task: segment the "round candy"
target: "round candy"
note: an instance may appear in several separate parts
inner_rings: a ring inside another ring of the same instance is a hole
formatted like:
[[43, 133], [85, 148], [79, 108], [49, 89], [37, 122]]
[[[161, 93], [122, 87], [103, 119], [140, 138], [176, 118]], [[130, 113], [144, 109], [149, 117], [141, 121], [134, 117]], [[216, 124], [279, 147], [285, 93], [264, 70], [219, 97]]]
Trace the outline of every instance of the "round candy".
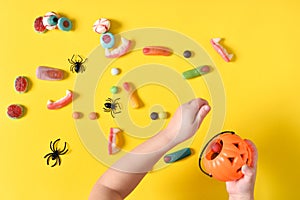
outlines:
[[94, 112], [91, 112], [89, 115], [89, 119], [94, 120], [98, 119], [99, 116], [98, 113]]
[[12, 104], [8, 106], [7, 110], [7, 114], [9, 118], [13, 119], [17, 119], [21, 118], [24, 114], [24, 107], [22, 105], [16, 104]]
[[114, 76], [118, 75], [120, 73], [120, 69], [116, 68], [112, 68], [111, 70], [111, 74]]
[[154, 112], [153, 111], [150, 115], [150, 117], [153, 121], [154, 120], [158, 119], [158, 113]]
[[113, 94], [119, 93], [118, 92], [119, 90], [117, 86], [113, 86], [110, 88], [110, 92]]
[[168, 116], [166, 112], [159, 112], [158, 115], [159, 119], [166, 119], [167, 117]]
[[43, 17], [41, 16], [39, 17], [37, 17], [34, 22], [34, 30], [39, 33], [45, 33], [47, 30], [43, 23]]
[[58, 24], [57, 25], [60, 30], [65, 31], [70, 31], [72, 28], [72, 22], [67, 18], [63, 17], [58, 20]]
[[72, 117], [75, 119], [80, 119], [82, 116], [83, 115], [79, 112], [73, 112]]
[[105, 33], [100, 36], [100, 44], [101, 44], [103, 48], [107, 48], [108, 49], [113, 47], [115, 43], [115, 39], [113, 34], [109, 32]]
[[93, 29], [96, 33], [101, 34], [107, 32], [110, 28], [110, 21], [108, 19], [104, 18], [102, 18], [98, 19], [95, 23], [94, 22]]
[[183, 56], [186, 58], [190, 58], [192, 56], [192, 52], [188, 50], [186, 50], [185, 52], [184, 50]]
[[47, 28], [46, 29], [50, 30], [54, 30], [57, 26], [58, 21], [59, 17], [59, 15], [58, 15], [54, 12], [49, 12], [45, 14], [42, 21], [43, 21], [43, 25]]

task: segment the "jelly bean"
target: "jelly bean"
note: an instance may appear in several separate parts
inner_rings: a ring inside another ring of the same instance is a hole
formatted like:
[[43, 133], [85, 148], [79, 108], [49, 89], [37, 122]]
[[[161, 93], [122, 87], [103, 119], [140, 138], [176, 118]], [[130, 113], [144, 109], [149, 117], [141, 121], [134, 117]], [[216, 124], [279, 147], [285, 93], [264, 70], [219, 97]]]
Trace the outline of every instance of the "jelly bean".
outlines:
[[192, 56], [192, 52], [188, 50], [187, 50], [183, 52], [183, 56], [186, 58], [190, 58]]
[[116, 68], [112, 68], [111, 70], [111, 74], [114, 76], [118, 75], [119, 73], [120, 75], [120, 69]]
[[80, 119], [82, 116], [83, 115], [79, 112], [73, 112], [72, 115], [73, 118], [76, 119]]
[[168, 115], [166, 112], [159, 112], [158, 115], [159, 119], [166, 119]]
[[113, 86], [110, 88], [110, 92], [113, 94], [119, 93], [118, 92], [119, 90], [117, 86]]
[[153, 112], [150, 114], [150, 118], [153, 120], [155, 120], [159, 118], [159, 116], [157, 112]]
[[91, 112], [89, 115], [89, 119], [91, 120], [95, 120], [99, 118], [99, 114], [95, 112]]

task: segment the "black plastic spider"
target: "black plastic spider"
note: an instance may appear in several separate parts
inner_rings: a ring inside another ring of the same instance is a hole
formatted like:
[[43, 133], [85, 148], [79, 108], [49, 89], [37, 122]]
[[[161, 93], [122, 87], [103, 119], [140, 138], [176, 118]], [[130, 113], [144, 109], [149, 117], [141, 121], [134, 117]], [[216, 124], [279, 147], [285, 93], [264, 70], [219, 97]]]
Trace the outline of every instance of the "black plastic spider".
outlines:
[[50, 157], [53, 160], [55, 160], [55, 163], [50, 167], [54, 167], [58, 162], [59, 166], [61, 164], [61, 160], [60, 155], [63, 155], [67, 153], [68, 152], [68, 148], [67, 150], [66, 147], [67, 143], [65, 141], [64, 148], [62, 150], [58, 149], [56, 145], [56, 143], [60, 141], [60, 139], [55, 140], [52, 144], [52, 140], [50, 143], [50, 148], [52, 151], [52, 153], [49, 153], [44, 156], [44, 158], [47, 158], [47, 165], [49, 165]]
[[121, 99], [119, 98], [118, 98], [114, 100], [110, 98], [108, 98], [107, 100], [106, 98], [106, 103], [104, 103], [104, 109], [103, 107], [104, 112], [110, 112], [112, 117], [114, 118], [115, 116], [115, 114], [117, 114], [121, 113], [121, 107], [119, 103], [117, 102]]
[[74, 73], [74, 72], [78, 73], [81, 72], [81, 73], [85, 71], [85, 66], [83, 64], [86, 60], [87, 59], [83, 59], [80, 55], [75, 56], [79, 58], [80, 59], [76, 59], [74, 54], [71, 59], [68, 59], [69, 63], [71, 64], [70, 69], [70, 71]]

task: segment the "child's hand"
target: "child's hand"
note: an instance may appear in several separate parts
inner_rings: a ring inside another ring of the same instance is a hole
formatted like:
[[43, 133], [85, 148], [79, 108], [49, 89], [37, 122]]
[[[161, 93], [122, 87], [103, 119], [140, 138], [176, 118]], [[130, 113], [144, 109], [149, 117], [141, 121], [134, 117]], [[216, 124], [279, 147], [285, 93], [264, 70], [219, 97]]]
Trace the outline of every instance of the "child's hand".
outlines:
[[203, 120], [210, 110], [210, 106], [209, 106], [207, 101], [203, 99], [197, 98], [198, 99], [191, 100], [191, 101], [180, 106], [176, 111], [173, 117], [169, 123], [166, 129], [168, 134], [169, 139], [176, 144], [178, 144], [188, 139], [194, 135], [199, 128]]
[[253, 200], [254, 198], [254, 187], [256, 175], [257, 161], [258, 156], [257, 155], [257, 151], [256, 147], [253, 142], [249, 140], [245, 140], [249, 147], [252, 152], [253, 157], [252, 158], [253, 162], [252, 162], [250, 167], [246, 165], [245, 164], [242, 168], [242, 172], [244, 175], [240, 180], [234, 181], [226, 182], [226, 188], [229, 195], [229, 199], [232, 200], [238, 199], [238, 200], [242, 199], [249, 200]]

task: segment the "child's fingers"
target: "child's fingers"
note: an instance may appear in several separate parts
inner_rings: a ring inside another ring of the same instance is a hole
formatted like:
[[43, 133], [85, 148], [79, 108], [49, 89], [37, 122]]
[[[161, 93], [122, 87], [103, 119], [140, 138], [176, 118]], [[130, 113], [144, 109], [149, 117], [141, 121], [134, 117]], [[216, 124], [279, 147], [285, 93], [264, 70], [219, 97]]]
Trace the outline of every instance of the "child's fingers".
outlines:
[[203, 120], [207, 115], [211, 109], [209, 105], [203, 105], [200, 109], [197, 114], [196, 119], [199, 124], [200, 127], [200, 123], [201, 124]]
[[250, 167], [256, 168], [257, 164], [258, 157], [258, 153], [257, 149], [255, 145], [251, 140], [246, 139], [243, 141], [245, 141], [250, 149], [252, 156], [252, 163], [250, 163]]

